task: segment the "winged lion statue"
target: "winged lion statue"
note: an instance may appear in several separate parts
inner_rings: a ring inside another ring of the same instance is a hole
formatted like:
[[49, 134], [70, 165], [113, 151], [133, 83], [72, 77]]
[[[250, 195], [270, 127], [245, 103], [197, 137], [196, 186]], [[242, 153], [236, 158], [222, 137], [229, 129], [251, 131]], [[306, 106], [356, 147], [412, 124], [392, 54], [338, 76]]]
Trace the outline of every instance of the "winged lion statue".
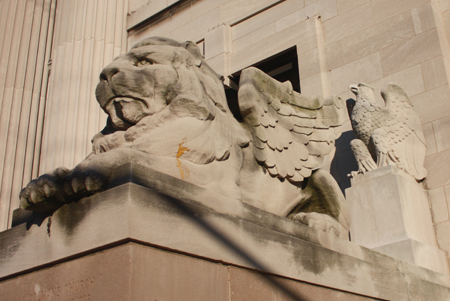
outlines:
[[135, 162], [224, 195], [239, 199], [252, 206], [280, 216], [289, 218], [341, 237], [348, 238], [348, 211], [345, 199], [336, 181], [324, 167], [331, 161], [335, 147], [334, 143], [341, 133], [341, 127], [346, 115], [345, 103], [339, 97], [309, 97], [293, 91], [290, 82], [280, 83], [256, 68], [249, 68], [242, 71], [238, 94], [240, 112], [244, 120], [238, 121], [232, 114], [227, 103], [222, 78], [209, 67], [196, 45], [191, 42], [178, 42], [167, 38], [151, 37], [138, 43], [127, 53], [119, 56], [102, 71], [96, 93], [98, 102], [108, 116], [106, 127], [93, 138], [93, 152], [72, 170], [59, 168], [32, 181], [21, 192], [21, 208], [50, 213], [65, 204], [106, 189], [113, 169], [128, 162]]

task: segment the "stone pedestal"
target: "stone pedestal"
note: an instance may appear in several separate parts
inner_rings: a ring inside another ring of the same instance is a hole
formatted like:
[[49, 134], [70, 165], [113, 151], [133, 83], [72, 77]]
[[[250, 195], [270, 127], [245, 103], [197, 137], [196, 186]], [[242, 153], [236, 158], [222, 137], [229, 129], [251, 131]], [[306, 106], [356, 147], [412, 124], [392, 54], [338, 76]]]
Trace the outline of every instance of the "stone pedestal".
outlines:
[[424, 189], [411, 176], [392, 166], [387, 166], [361, 175], [357, 175], [351, 179], [351, 188], [346, 189], [346, 198], [350, 202], [352, 219], [350, 232], [352, 241], [361, 245], [399, 259], [411, 262], [423, 267], [448, 275], [448, 266], [446, 262], [445, 253], [437, 247], [428, 201]]
[[185, 182], [131, 163], [117, 170], [114, 183], [109, 190], [60, 208], [50, 217], [27, 222], [0, 233], [0, 296], [6, 300], [267, 300], [368, 300], [377, 299], [400, 300], [445, 300], [450, 294], [450, 277], [398, 260], [287, 219], [276, 216]]

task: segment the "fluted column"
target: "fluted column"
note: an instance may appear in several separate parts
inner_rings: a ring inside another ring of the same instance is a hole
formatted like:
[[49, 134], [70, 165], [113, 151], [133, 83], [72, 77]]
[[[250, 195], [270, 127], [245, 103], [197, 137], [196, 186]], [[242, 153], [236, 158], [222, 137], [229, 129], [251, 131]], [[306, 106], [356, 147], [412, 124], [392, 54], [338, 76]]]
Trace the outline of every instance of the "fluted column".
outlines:
[[84, 159], [91, 149], [90, 139], [106, 124], [106, 116], [100, 108], [95, 99], [95, 90], [101, 70], [116, 56], [126, 51], [126, 38], [125, 21], [127, 10], [128, 0], [58, 0], [51, 72], [44, 126], [44, 131], [39, 172], [44, 173], [60, 166], [71, 168]]
[[3, 36], [0, 40], [0, 146], [0, 231], [10, 226], [12, 213], [19, 205], [19, 191], [32, 179], [59, 166], [72, 167], [85, 158], [91, 149], [90, 140], [105, 124], [106, 117], [97, 104], [95, 98], [95, 89], [101, 69], [116, 56], [126, 51], [127, 45], [127, 37], [125, 22], [129, 0], [0, 0], [0, 32]]
[[47, 64], [50, 56], [56, 0], [0, 0], [0, 32], [3, 36], [0, 40], [0, 177], [0, 230], [6, 229], [10, 224], [12, 211], [18, 207], [18, 195], [23, 184], [31, 179], [33, 172], [37, 175], [37, 166], [36, 155], [39, 151], [44, 108], [45, 104], [45, 95], [47, 88], [48, 71]]

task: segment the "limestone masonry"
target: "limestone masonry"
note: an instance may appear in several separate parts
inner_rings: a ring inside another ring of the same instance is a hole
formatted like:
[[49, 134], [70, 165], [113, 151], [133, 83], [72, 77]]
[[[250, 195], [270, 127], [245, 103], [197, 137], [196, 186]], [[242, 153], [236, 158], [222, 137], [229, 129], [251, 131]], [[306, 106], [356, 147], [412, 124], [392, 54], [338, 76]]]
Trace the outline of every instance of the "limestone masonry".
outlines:
[[[450, 0], [0, 0], [0, 230], [0, 295], [12, 300], [87, 300], [202, 299], [201, 291], [208, 300], [373, 300], [446, 300], [450, 294], [450, 42]], [[203, 276], [192, 276], [195, 270], [203, 270]], [[177, 264], [183, 272], [174, 273]]]

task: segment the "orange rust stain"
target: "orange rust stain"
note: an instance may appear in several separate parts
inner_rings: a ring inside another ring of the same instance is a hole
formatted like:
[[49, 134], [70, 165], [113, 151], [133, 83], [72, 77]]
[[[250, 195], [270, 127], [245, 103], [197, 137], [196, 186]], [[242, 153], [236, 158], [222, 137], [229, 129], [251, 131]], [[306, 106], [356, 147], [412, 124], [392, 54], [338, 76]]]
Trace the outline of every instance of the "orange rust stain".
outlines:
[[180, 169], [180, 173], [181, 179], [188, 178], [190, 173], [189, 174], [189, 170], [184, 166], [182, 164], [179, 158], [187, 151], [189, 151], [191, 150], [186, 147], [182, 145], [187, 142], [185, 137], [179, 145], [178, 151], [176, 156], [177, 162], [177, 167], [181, 168]]

